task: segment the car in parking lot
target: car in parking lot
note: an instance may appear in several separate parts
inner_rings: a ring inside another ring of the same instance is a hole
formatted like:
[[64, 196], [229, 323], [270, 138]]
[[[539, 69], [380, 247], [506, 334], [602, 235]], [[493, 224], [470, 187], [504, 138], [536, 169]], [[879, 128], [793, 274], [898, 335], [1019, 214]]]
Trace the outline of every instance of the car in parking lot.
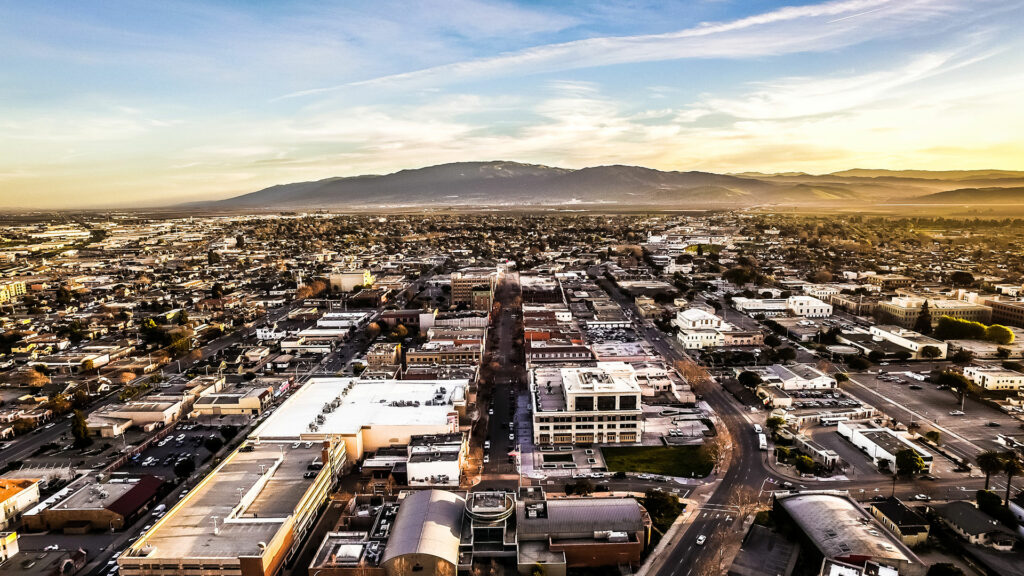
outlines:
[[994, 421], [991, 421], [985, 424], [988, 427], [999, 427], [1002, 425], [998, 422]]
[[949, 411], [949, 415], [954, 416], [964, 416], [965, 414], [966, 413], [960, 410], [951, 410], [953, 411]]
[[917, 501], [930, 501], [931, 499], [932, 498], [924, 494], [917, 494], [911, 497], [911, 499]]

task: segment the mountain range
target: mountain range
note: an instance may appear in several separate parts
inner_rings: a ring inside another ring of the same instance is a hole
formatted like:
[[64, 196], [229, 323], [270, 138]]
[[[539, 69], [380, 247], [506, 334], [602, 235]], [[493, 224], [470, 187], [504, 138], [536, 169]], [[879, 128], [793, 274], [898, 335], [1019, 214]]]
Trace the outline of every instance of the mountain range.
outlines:
[[1024, 172], [993, 170], [951, 171], [900, 171], [855, 169], [827, 174], [785, 173], [769, 174], [753, 172], [730, 174], [689, 171], [661, 171], [642, 167], [617, 165], [570, 169], [503, 161], [450, 163], [388, 174], [330, 178], [322, 180], [278, 185], [247, 194], [198, 205], [232, 209], [338, 208], [409, 207], [465, 207], [584, 206], [672, 208], [751, 206], [838, 206], [852, 203], [987, 204], [1024, 204]]

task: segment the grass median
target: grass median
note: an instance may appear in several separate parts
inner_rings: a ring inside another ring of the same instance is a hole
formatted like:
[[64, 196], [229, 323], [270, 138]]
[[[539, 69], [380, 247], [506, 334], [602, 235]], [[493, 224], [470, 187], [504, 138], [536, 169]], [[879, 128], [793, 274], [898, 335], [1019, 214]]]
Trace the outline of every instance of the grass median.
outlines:
[[608, 471], [638, 472], [680, 477], [704, 477], [710, 473], [714, 465], [714, 461], [708, 450], [703, 446], [642, 446], [638, 447], [611, 447], [601, 448]]

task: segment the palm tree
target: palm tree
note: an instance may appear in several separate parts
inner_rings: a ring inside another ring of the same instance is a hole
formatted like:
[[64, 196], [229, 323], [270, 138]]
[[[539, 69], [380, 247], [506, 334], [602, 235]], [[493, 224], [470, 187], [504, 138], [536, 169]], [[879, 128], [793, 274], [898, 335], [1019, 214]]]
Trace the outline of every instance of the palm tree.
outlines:
[[1024, 467], [1016, 455], [1017, 454], [1008, 454], [1003, 466], [1003, 470], [1007, 476], [1007, 481], [1005, 502], [1007, 506], [1009, 505], [1010, 495], [1012, 487], [1012, 479], [1014, 476], [1024, 472]]
[[980, 453], [977, 457], [977, 463], [979, 467], [985, 474], [985, 491], [989, 489], [991, 475], [1002, 472], [1004, 463], [1002, 455], [994, 451], [987, 451]]

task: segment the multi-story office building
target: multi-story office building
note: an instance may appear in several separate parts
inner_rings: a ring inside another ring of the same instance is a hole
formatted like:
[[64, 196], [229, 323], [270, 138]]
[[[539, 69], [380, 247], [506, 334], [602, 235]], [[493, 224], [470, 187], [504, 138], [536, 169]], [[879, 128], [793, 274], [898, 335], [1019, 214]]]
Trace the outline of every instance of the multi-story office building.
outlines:
[[451, 273], [451, 305], [463, 304], [474, 310], [489, 310], [493, 299], [493, 293], [497, 278], [497, 271], [490, 269], [472, 269]]
[[1001, 324], [1018, 327], [1024, 327], [1024, 301], [1004, 301], [990, 300], [985, 303], [992, 308], [992, 321]]
[[[991, 323], [993, 311], [991, 307], [962, 300], [940, 299], [932, 299], [927, 299], [933, 325], [937, 324], [940, 318], [946, 316], [957, 319], [987, 323]], [[889, 302], [879, 302], [875, 307], [877, 314], [881, 315], [886, 321], [904, 328], [912, 328], [920, 315], [925, 298], [912, 296], [893, 297]]]
[[592, 367], [566, 367], [536, 368], [530, 373], [533, 410], [534, 439], [537, 444], [566, 443], [639, 443], [642, 433], [641, 389], [632, 366], [622, 363], [599, 363]]

